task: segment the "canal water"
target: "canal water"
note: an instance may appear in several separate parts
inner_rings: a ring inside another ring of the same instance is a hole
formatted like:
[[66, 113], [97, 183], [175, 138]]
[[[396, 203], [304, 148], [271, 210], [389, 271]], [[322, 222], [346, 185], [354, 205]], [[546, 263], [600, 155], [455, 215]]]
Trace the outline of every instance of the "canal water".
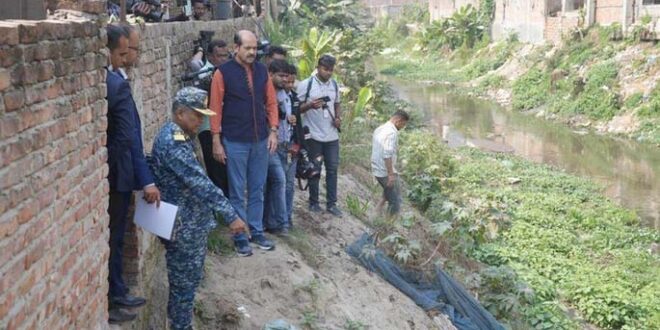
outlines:
[[644, 225], [660, 230], [660, 147], [641, 144], [631, 140], [614, 138], [583, 131], [577, 131], [564, 125], [533, 116], [507, 110], [493, 102], [450, 92], [444, 87], [398, 80], [392, 77], [384, 77], [393, 87], [398, 96], [424, 111], [429, 120], [430, 127], [443, 137], [450, 147], [469, 146], [489, 151], [512, 153], [538, 163], [550, 164], [577, 175], [589, 177], [605, 187], [604, 193], [622, 206], [636, 210]]

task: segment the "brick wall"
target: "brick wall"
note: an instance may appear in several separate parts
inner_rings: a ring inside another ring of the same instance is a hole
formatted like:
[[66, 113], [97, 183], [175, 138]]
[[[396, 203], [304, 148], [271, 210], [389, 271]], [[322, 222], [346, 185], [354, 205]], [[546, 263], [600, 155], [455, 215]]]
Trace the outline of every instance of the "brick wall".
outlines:
[[106, 12], [106, 0], [44, 0], [45, 6], [47, 8], [50, 10], [63, 9], [74, 10], [88, 13], [93, 14], [100, 14]]
[[623, 0], [596, 0], [595, 5], [595, 21], [602, 25], [608, 25], [612, 23], [617, 22], [622, 23], [623, 17]]
[[572, 31], [578, 26], [579, 20], [579, 13], [575, 11], [566, 13], [563, 14], [559, 13], [559, 15], [555, 17], [546, 17], [545, 28], [544, 33], [544, 37], [547, 41], [552, 43], [557, 44], [561, 43], [563, 37]]
[[[187, 69], [187, 64], [192, 54], [193, 40], [198, 39], [200, 30], [208, 30], [215, 31], [214, 38], [223, 39], [231, 43], [235, 31], [242, 29], [256, 30], [253, 19], [235, 19], [235, 20], [200, 22], [183, 22], [160, 24], [148, 24], [141, 32], [141, 51], [138, 67], [129, 73], [132, 81], [133, 94], [142, 120], [145, 151], [150, 152], [155, 135], [164, 122], [169, 118], [172, 97], [181, 86], [179, 78]], [[165, 266], [163, 249], [156, 237], [143, 231], [130, 222], [126, 239], [124, 267], [126, 279], [133, 292], [146, 296], [149, 302], [140, 312], [138, 320], [129, 324], [126, 328], [141, 329], [149, 327], [158, 329], [165, 328], [167, 295], [164, 284]]]
[[[0, 21], [0, 329], [90, 329], [107, 328], [107, 273], [108, 241], [106, 139], [105, 66], [107, 62], [104, 28], [96, 21]], [[229, 20], [225, 21], [148, 24], [143, 32], [141, 63], [131, 75], [135, 98], [143, 120], [145, 147], [148, 152], [158, 128], [169, 117], [171, 97], [179, 87], [178, 77], [183, 73], [199, 30], [215, 30], [217, 36], [230, 41], [235, 30], [243, 28], [254, 30], [254, 20]], [[128, 326], [135, 328], [164, 328], [166, 295], [162, 280], [165, 275], [162, 246], [152, 236], [131, 225], [127, 239], [126, 277], [133, 292], [152, 298], [140, 314], [140, 319]], [[157, 276], [161, 282], [152, 281]]]
[[30, 329], [95, 328], [106, 320], [107, 267], [108, 250], [107, 185], [105, 178], [107, 174], [105, 141], [106, 119], [105, 84], [103, 67], [106, 62], [105, 33], [97, 23], [88, 21], [62, 23], [53, 21], [0, 21], [0, 329], [26, 328]]

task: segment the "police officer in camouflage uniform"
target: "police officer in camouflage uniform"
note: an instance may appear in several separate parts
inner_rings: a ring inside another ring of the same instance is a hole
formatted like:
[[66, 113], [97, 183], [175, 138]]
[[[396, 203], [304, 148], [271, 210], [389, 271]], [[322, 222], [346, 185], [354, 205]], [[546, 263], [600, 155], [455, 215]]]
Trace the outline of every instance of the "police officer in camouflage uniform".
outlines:
[[193, 87], [185, 87], [177, 92], [174, 102], [172, 120], [162, 127], [154, 143], [150, 164], [157, 184], [161, 189], [161, 200], [179, 206], [171, 241], [165, 241], [167, 267], [169, 284], [168, 315], [172, 329], [191, 329], [195, 291], [203, 277], [203, 267], [207, 246], [208, 233], [216, 226], [215, 213], [221, 215], [233, 234], [244, 232], [246, 227], [221, 191], [209, 179], [195, 156], [192, 140], [205, 116], [214, 115], [206, 106], [207, 92]]

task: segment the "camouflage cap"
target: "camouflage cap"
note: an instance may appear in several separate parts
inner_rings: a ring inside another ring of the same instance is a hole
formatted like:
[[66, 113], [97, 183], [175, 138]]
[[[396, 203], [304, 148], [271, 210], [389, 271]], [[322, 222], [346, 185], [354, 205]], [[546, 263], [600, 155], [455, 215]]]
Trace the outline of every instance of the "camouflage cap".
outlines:
[[184, 87], [177, 92], [174, 100], [180, 104], [188, 107], [207, 116], [212, 116], [216, 114], [208, 108], [208, 96], [207, 92], [201, 89], [194, 87]]

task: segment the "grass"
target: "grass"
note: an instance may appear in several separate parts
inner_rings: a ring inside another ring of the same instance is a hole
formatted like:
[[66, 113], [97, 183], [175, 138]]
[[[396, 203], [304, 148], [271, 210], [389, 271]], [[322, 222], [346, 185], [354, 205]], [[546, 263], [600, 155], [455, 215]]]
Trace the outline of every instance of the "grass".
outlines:
[[222, 226], [218, 226], [218, 227], [211, 231], [209, 234], [207, 245], [207, 248], [209, 252], [222, 255], [227, 255], [233, 253], [233, 243], [226, 229]]
[[318, 322], [318, 308], [319, 292], [321, 288], [321, 282], [316, 278], [314, 278], [299, 286], [295, 287], [294, 294], [298, 295], [302, 293], [306, 294], [310, 297], [311, 301], [310, 306], [306, 307], [303, 312], [302, 316], [301, 325], [306, 329], [313, 330], [320, 329]]
[[369, 327], [361, 322], [348, 319], [347, 319], [345, 324], [344, 325], [344, 330], [365, 330], [369, 329]]
[[381, 74], [397, 76], [407, 80], [428, 81], [457, 83], [465, 80], [464, 73], [456, 69], [452, 63], [442, 62], [430, 57], [415, 55], [388, 55], [386, 56], [381, 56], [376, 59], [377, 65], [380, 69]]
[[359, 197], [351, 194], [346, 196], [346, 205], [348, 210], [350, 214], [357, 218], [361, 219], [365, 219], [366, 217], [369, 206], [369, 200], [362, 201]]
[[512, 107], [516, 110], [528, 110], [539, 106], [543, 104], [547, 101], [550, 84], [549, 76], [539, 69], [533, 68], [523, 75], [512, 84]]
[[289, 235], [284, 238], [288, 246], [298, 251], [306, 262], [313, 267], [316, 268], [320, 265], [322, 261], [319, 254], [315, 251], [317, 251], [310, 242], [305, 232], [298, 228], [294, 228], [289, 231]]
[[[386, 42], [393, 43], [385, 46], [395, 50], [377, 57], [376, 64], [382, 74], [394, 75], [407, 80], [445, 82], [460, 86], [455, 90], [483, 95], [492, 89], [511, 88], [511, 107], [515, 110], [527, 110], [544, 106], [553, 118], [570, 122], [575, 116], [583, 116], [597, 122], [608, 121], [626, 111], [633, 110], [640, 123], [638, 131], [629, 135], [642, 142], [659, 143], [660, 135], [656, 127], [660, 118], [660, 98], [653, 93], [646, 99], [640, 91], [624, 100], [619, 83], [619, 64], [613, 60], [616, 54], [639, 42], [612, 38], [620, 27], [593, 27], [565, 40], [564, 46], [555, 51], [552, 56], [546, 57], [548, 47], [540, 47], [521, 60], [530, 65], [530, 69], [521, 76], [509, 83], [507, 79], [491, 72], [504, 64], [521, 46], [515, 39], [477, 46], [473, 49], [461, 47], [454, 51], [442, 50], [424, 50], [415, 45], [415, 35], [401, 42], [399, 38], [391, 38], [397, 31], [390, 31]], [[632, 68], [635, 73], [645, 71], [646, 59], [634, 58]], [[565, 73], [558, 79], [554, 74], [556, 70]]]
[[[425, 214], [436, 221], [449, 221], [451, 228], [442, 235], [456, 251], [461, 251], [483, 265], [479, 274], [480, 301], [495, 315], [505, 321], [515, 323], [522, 319], [530, 326], [547, 326], [558, 329], [571, 328], [575, 325], [561, 312], [561, 306], [569, 305], [578, 310], [584, 319], [603, 328], [654, 328], [660, 326], [660, 302], [654, 294], [660, 286], [660, 281], [655, 274], [660, 273], [660, 263], [657, 257], [648, 252], [649, 246], [660, 241], [659, 233], [641, 227], [635, 213], [618, 206], [604, 197], [600, 187], [587, 180], [566, 174], [551, 167], [532, 163], [510, 155], [495, 155], [471, 149], [439, 150], [435, 153], [448, 153], [461, 160], [447, 180], [444, 194], [435, 194], [422, 186], [411, 186], [413, 196], [433, 196], [434, 203], [427, 205]], [[458, 278], [467, 278], [460, 269], [447, 267]], [[424, 245], [421, 255], [428, 255], [432, 245]], [[520, 179], [519, 184], [511, 184], [508, 179], [514, 177]], [[454, 207], [448, 208], [445, 203], [439, 203], [444, 197]], [[414, 157], [418, 157], [419, 150], [407, 149]], [[432, 232], [431, 226], [423, 231]], [[402, 160], [412, 156], [404, 154]]]

